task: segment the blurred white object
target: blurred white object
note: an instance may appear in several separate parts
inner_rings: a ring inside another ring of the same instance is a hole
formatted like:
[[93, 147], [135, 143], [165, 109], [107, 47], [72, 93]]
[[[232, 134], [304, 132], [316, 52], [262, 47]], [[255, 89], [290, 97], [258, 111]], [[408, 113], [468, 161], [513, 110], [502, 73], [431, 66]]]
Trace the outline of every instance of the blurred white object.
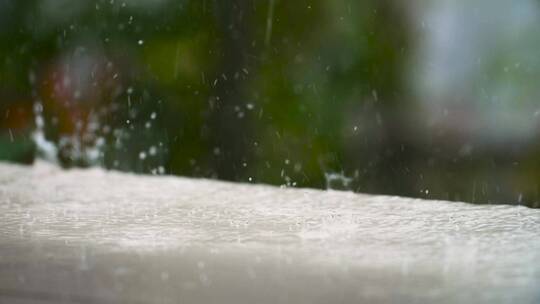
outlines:
[[418, 35], [418, 42], [408, 76], [427, 115], [430, 119], [429, 124], [436, 127], [440, 127], [460, 137], [471, 139], [477, 143], [501, 144], [529, 142], [540, 135], [540, 122], [539, 111], [540, 87], [534, 82], [540, 75], [540, 62], [537, 57], [540, 46], [540, 4], [536, 1], [530, 0], [515, 2], [482, 0], [465, 2], [441, 1], [429, 3], [419, 2], [411, 10]]

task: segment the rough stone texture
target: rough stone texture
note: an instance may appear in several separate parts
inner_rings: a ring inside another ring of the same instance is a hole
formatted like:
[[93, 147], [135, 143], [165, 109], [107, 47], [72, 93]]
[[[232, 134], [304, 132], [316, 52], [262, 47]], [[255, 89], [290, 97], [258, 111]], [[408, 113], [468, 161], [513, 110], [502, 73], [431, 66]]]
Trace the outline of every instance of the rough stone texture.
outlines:
[[0, 303], [374, 303], [399, 302], [434, 303], [540, 303], [540, 210], [516, 206], [484, 206], [383, 196], [370, 196], [345, 192], [279, 188], [173, 177], [140, 176], [94, 169], [65, 171], [44, 163], [38, 163], [32, 167], [0, 164]]

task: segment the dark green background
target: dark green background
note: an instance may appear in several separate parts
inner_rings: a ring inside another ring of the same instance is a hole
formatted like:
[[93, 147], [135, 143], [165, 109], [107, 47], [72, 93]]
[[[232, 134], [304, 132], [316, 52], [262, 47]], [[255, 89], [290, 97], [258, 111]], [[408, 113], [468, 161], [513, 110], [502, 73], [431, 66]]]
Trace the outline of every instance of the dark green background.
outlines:
[[[0, 159], [31, 164], [39, 153], [31, 137], [36, 128], [35, 117], [43, 107], [45, 137], [60, 148], [56, 157], [64, 167], [101, 165], [107, 168], [154, 174], [170, 174], [299, 187], [336, 188], [362, 192], [465, 201], [477, 203], [505, 203], [539, 207], [540, 165], [539, 126], [536, 119], [540, 65], [534, 54], [538, 54], [538, 5], [528, 0], [509, 11], [503, 1], [479, 1], [469, 4], [431, 4], [420, 1], [285, 1], [281, 0], [181, 1], [70, 1], [66, 0], [28, 1], [2, 1], [0, 5]], [[436, 48], [438, 39], [453, 48]]]

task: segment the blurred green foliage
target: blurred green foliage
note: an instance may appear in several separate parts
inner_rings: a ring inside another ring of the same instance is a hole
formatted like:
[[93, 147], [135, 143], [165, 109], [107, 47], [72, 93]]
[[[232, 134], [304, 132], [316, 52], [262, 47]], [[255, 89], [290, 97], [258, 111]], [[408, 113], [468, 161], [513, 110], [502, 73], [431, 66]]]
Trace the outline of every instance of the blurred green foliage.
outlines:
[[[363, 192], [467, 201], [477, 203], [518, 203], [538, 207], [540, 147], [529, 138], [525, 143], [488, 145], [465, 134], [452, 133], [453, 127], [434, 123], [411, 83], [419, 72], [413, 60], [423, 36], [415, 11], [426, 5], [416, 1], [404, 5], [401, 1], [243, 0], [218, 1], [116, 0], [90, 1], [49, 0], [45, 1], [0, 1], [0, 159], [31, 163], [39, 150], [32, 142], [37, 116], [44, 115], [44, 136], [59, 148], [56, 156], [64, 167], [101, 165], [107, 168], [144, 173], [182, 175], [291, 186], [324, 188], [328, 186]], [[534, 86], [516, 75], [517, 80], [503, 84], [520, 88], [524, 99], [529, 98]], [[487, 71], [498, 84], [503, 72]]]

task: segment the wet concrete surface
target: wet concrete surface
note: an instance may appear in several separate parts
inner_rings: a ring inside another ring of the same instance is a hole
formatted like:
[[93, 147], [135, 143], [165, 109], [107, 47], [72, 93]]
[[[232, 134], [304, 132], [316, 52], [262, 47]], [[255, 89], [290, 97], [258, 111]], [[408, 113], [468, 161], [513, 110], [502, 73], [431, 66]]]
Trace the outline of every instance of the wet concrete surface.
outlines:
[[38, 163], [31, 167], [0, 163], [0, 303], [397, 303], [540, 303], [540, 210], [516, 206], [482, 205], [356, 194], [347, 192], [291, 189], [164, 176], [143, 176], [93, 169], [62, 170], [50, 164]]

